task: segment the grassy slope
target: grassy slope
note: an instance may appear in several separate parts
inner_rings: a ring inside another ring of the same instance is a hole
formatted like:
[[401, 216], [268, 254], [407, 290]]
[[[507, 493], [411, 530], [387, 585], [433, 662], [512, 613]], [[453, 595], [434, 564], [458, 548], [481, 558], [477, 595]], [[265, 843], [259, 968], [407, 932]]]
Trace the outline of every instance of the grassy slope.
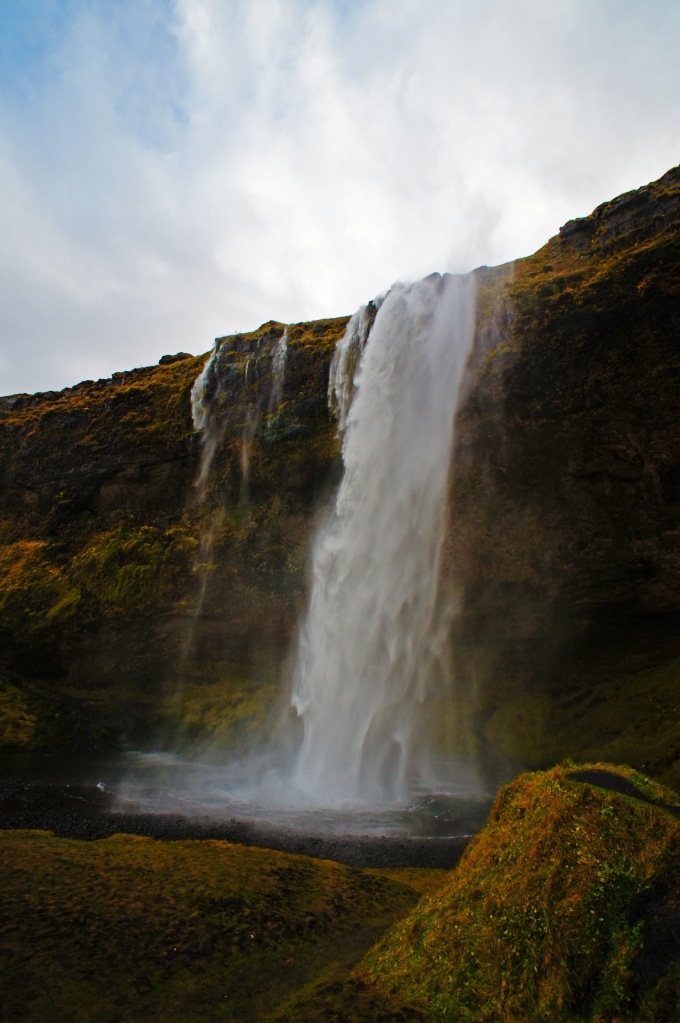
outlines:
[[[666, 811], [632, 798], [570, 780], [564, 767], [521, 777], [501, 792], [487, 826], [473, 842], [447, 884], [424, 900], [371, 951], [357, 972], [357, 980], [370, 981], [386, 997], [412, 1000], [429, 1020], [567, 1023], [676, 1020], [680, 1011], [680, 943], [677, 932], [680, 865], [680, 822]], [[673, 801], [674, 795], [626, 768], [616, 770], [653, 798]], [[659, 950], [658, 938], [665, 925], [667, 945]]]
[[[215, 842], [162, 842], [126, 836], [90, 843], [71, 842], [39, 832], [0, 832], [2, 980], [3, 1016], [10, 1023], [69, 1019], [77, 1023], [116, 1021], [268, 1020], [289, 1023], [397, 1023], [402, 1020], [481, 1023], [676, 1023], [680, 1010], [680, 821], [663, 807], [570, 778], [568, 766], [522, 776], [501, 791], [489, 820], [454, 871], [359, 870], [324, 861]], [[633, 783], [646, 799], [670, 803], [675, 795], [632, 769], [597, 765]]]
[[40, 832], [0, 832], [0, 872], [3, 895], [0, 911], [1, 987], [4, 1023], [49, 1023], [68, 1019], [72, 1023], [121, 1023], [125, 1021], [259, 1021], [300, 987], [344, 975], [384, 929], [414, 904], [423, 885], [437, 883], [440, 871], [427, 883], [420, 872], [392, 870], [390, 877], [325, 861], [216, 842], [161, 842], [124, 835], [89, 843], [65, 840]]

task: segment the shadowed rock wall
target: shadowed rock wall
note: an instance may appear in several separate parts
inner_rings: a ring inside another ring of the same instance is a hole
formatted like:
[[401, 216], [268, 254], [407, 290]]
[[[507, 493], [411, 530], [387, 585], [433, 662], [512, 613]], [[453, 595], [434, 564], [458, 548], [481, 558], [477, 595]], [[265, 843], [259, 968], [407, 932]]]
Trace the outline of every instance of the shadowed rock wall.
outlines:
[[[590, 217], [569, 223], [535, 255], [498, 271], [480, 271], [480, 315], [476, 374], [461, 410], [452, 478], [449, 568], [462, 599], [457, 627], [457, 657], [486, 746], [523, 762], [541, 763], [579, 750], [579, 743], [595, 741], [583, 724], [592, 718], [592, 700], [608, 703], [608, 728], [599, 714], [600, 746], [630, 728], [630, 716], [644, 715], [646, 733], [653, 727], [651, 705], [640, 708], [633, 674], [680, 656], [680, 446], [680, 172], [675, 169], [653, 184], [601, 206]], [[664, 723], [677, 718], [674, 694], [680, 679], [678, 670], [647, 696]], [[629, 735], [618, 752], [627, 758], [649, 755], [649, 735]], [[680, 755], [677, 726], [671, 757]], [[618, 678], [608, 691], [598, 683]]]

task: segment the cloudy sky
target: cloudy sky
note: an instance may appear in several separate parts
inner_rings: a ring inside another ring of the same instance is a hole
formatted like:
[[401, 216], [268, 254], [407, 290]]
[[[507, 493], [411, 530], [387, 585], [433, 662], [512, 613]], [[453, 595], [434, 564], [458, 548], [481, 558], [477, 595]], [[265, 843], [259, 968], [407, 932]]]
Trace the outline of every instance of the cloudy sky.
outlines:
[[680, 3], [671, 0], [292, 0], [0, 0], [0, 394], [58, 388], [154, 361], [166, 352], [207, 352], [215, 335], [254, 328], [269, 318], [287, 322], [347, 313], [397, 280], [505, 261], [534, 251], [565, 222], [617, 194], [653, 179], [680, 160]]

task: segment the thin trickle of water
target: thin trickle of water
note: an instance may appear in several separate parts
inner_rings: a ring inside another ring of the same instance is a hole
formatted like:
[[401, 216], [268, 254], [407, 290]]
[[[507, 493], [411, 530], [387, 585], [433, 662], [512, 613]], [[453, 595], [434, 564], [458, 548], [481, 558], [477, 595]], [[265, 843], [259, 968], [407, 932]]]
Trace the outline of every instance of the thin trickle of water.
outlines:
[[[285, 379], [288, 335], [287, 327], [276, 341], [267, 338], [266, 352], [262, 353], [262, 337], [257, 338], [255, 351], [247, 355], [240, 370], [229, 358], [232, 349], [217, 340], [208, 360], [194, 383], [191, 394], [191, 406], [194, 429], [201, 434], [201, 453], [195, 484], [198, 505], [205, 502], [215, 457], [223, 441], [229, 418], [229, 405], [237, 399], [243, 408], [244, 418], [238, 452], [241, 477], [240, 504], [248, 505], [251, 453], [259, 425], [261, 410], [266, 400], [268, 420], [275, 416], [282, 402]], [[194, 603], [193, 622], [187, 642], [187, 653], [192, 645], [195, 627], [205, 604], [209, 580], [212, 569], [215, 538], [223, 522], [224, 515], [222, 507], [216, 507], [212, 512], [201, 533], [198, 553], [193, 566], [199, 581]], [[262, 358], [269, 359], [269, 370], [259, 382], [250, 380], [251, 369]]]
[[394, 286], [376, 312], [366, 308], [353, 316], [333, 361], [329, 401], [344, 431], [343, 448], [344, 474], [332, 513], [321, 529], [313, 547], [309, 607], [300, 631], [291, 703], [301, 723], [302, 737], [291, 779], [293, 786], [325, 805], [362, 800], [386, 801], [403, 798], [415, 788], [436, 784], [432, 736], [428, 723], [433, 701], [450, 685], [447, 623], [439, 594], [439, 569], [445, 518], [447, 485], [457, 393], [472, 340], [474, 320], [474, 283], [472, 277], [431, 276], [416, 284]]
[[355, 388], [355, 375], [368, 338], [369, 333], [383, 298], [373, 301], [362, 307], [353, 314], [349, 321], [343, 337], [337, 345], [332, 359], [329, 374], [328, 397], [329, 409], [338, 421], [338, 429], [340, 433], [344, 432]]
[[267, 417], [268, 421], [276, 412], [282, 401], [288, 350], [288, 328], [285, 328], [281, 337], [275, 346], [273, 351], [271, 367], [271, 387], [267, 410]]
[[[233, 363], [228, 362], [229, 348], [218, 341], [192, 388], [191, 404], [194, 429], [201, 434], [201, 456], [195, 484], [199, 504], [205, 499], [211, 470], [215, 456], [222, 442], [228, 418], [224, 406], [228, 399], [239, 400], [243, 407], [244, 415], [239, 452], [239, 460], [242, 482], [242, 498], [247, 501], [251, 450], [259, 426], [262, 409], [266, 403], [268, 421], [276, 414], [282, 402], [288, 347], [288, 329], [285, 328], [280, 338], [275, 341], [268, 340], [266, 353], [261, 353], [263, 338], [257, 338], [255, 350], [246, 356], [242, 370], [237, 371]], [[250, 379], [252, 369], [263, 357], [269, 360], [269, 372], [265, 378], [270, 387], [257, 385], [257, 374], [254, 384]], [[241, 376], [240, 385], [237, 379], [239, 372]]]
[[210, 471], [220, 438], [216, 417], [211, 415], [212, 409], [221, 390], [221, 385], [218, 369], [219, 345], [216, 340], [215, 346], [201, 372], [194, 382], [191, 393], [191, 407], [194, 430], [201, 433], [201, 455], [195, 483], [199, 503], [204, 500]]

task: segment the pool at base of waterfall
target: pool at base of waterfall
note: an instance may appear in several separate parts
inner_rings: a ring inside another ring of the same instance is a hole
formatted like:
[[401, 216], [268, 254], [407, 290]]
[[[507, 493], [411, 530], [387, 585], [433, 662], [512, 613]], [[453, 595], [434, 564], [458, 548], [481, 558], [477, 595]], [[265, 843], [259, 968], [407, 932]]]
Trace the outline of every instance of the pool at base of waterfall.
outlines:
[[[278, 780], [275, 769], [259, 767], [259, 772], [248, 762], [218, 763], [185, 758], [173, 753], [132, 751], [95, 760], [58, 755], [4, 754], [0, 759], [0, 827], [54, 827], [62, 815], [103, 815], [112, 823], [108, 830], [131, 830], [136, 817], [145, 822], [155, 816], [217, 826], [242, 823], [270, 834], [277, 831], [304, 836], [433, 840], [469, 838], [483, 826], [492, 803], [493, 791], [468, 784], [453, 784], [438, 792], [413, 792], [409, 799], [396, 803], [370, 804], [357, 801], [334, 806], [319, 806]], [[115, 828], [115, 817], [120, 817], [124, 827]]]

